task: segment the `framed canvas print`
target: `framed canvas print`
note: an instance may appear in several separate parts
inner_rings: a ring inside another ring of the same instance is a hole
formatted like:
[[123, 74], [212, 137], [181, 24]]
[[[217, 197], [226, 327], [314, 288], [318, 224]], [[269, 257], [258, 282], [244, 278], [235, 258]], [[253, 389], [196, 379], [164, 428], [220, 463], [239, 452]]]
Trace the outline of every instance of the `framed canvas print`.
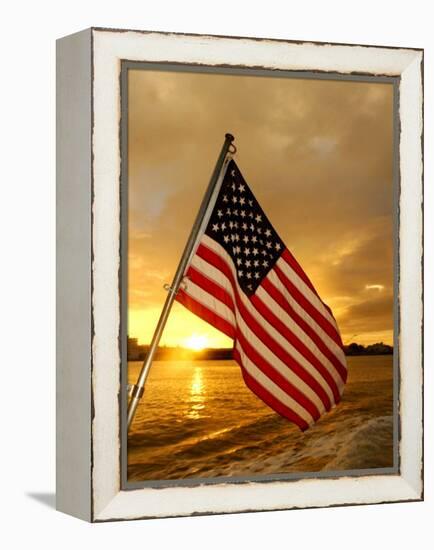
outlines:
[[423, 50], [413, 49], [129, 31], [92, 28], [57, 41], [57, 505], [59, 510], [93, 522], [130, 519], [422, 500], [423, 496], [422, 223], [423, 189]]

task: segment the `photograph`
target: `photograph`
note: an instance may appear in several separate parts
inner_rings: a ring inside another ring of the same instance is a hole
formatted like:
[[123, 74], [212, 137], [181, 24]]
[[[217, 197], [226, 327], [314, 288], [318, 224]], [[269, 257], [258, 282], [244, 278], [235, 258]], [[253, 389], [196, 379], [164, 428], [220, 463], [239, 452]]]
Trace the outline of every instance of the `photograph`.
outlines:
[[215, 69], [131, 63], [126, 69], [122, 100], [123, 151], [122, 176], [125, 237], [121, 255], [124, 291], [122, 344], [125, 350], [122, 367], [127, 373], [129, 392], [126, 480], [136, 486], [147, 484], [251, 480], [398, 473], [398, 372], [397, 213], [398, 182], [397, 89], [394, 78]]

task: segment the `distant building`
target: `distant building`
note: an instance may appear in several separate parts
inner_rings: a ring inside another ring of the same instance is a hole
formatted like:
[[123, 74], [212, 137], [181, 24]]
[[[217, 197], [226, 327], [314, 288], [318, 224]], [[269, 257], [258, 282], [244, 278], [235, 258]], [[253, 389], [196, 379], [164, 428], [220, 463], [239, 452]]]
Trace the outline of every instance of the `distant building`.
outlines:
[[136, 338], [132, 338], [128, 337], [127, 342], [127, 359], [130, 361], [134, 361], [141, 360], [143, 356], [143, 351], [142, 346], [138, 346], [138, 339]]

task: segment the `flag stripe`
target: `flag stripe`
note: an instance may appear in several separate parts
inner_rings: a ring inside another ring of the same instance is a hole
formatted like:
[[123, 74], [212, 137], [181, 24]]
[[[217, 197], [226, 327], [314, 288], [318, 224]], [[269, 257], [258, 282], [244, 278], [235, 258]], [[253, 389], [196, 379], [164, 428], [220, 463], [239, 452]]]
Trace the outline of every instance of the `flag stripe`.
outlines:
[[330, 308], [327, 304], [323, 302], [311, 281], [298, 262], [289, 250], [285, 248], [281, 256], [288, 264], [297, 274], [312, 291], [318, 298], [329, 313], [334, 319], [332, 312]]
[[248, 341], [239, 329], [237, 332], [237, 345], [241, 346], [242, 349], [251, 362], [269, 379], [290, 396], [302, 407], [309, 412], [312, 420], [317, 420], [320, 416], [320, 412], [296, 385], [292, 384], [288, 379], [281, 375], [279, 371], [274, 368]]
[[[334, 384], [341, 388], [346, 374], [346, 370], [339, 360], [322, 342], [319, 336], [315, 336], [314, 331], [301, 319], [295, 313], [291, 319], [284, 308], [280, 308], [280, 304], [273, 300], [278, 292], [266, 277], [258, 288], [255, 295], [249, 299], [246, 297], [242, 299], [248, 307], [251, 303], [259, 311], [257, 297], [266, 305], [269, 312], [276, 311], [277, 316], [273, 315], [271, 319], [269, 315], [263, 316], [273, 325], [280, 322], [277, 317], [285, 321], [286, 325], [283, 331], [292, 335], [288, 338], [294, 346], [300, 352], [313, 364], [317, 366], [320, 360], [324, 362], [324, 366], [330, 375], [323, 376], [330, 384], [336, 397], [337, 388]], [[230, 280], [223, 275], [220, 269], [215, 268], [198, 255], [193, 258], [192, 265], [196, 267], [198, 271], [196, 278], [205, 276], [211, 279], [219, 285], [213, 292], [215, 296], [228, 305], [235, 311], [233, 292], [233, 285], [234, 277]], [[226, 253], [218, 244], [213, 244], [213, 252], [219, 251], [225, 258], [227, 264], [229, 260]], [[329, 376], [332, 376], [334, 382], [329, 382]], [[261, 287], [264, 283], [268, 293]], [[322, 374], [322, 364], [318, 369]], [[246, 296], [240, 291], [241, 297]], [[223, 287], [227, 294], [221, 291]], [[307, 352], [303, 353], [305, 347]], [[322, 350], [326, 351], [324, 356]], [[337, 347], [334, 341], [333, 346]], [[280, 301], [284, 301], [283, 296]], [[337, 348], [341, 353], [341, 349]]]
[[328, 321], [335, 331], [340, 341], [339, 334], [337, 330], [335, 319], [330, 313], [329, 309], [325, 307], [324, 303], [320, 299], [316, 293], [311, 290], [292, 268], [292, 266], [281, 256], [274, 266], [279, 268], [297, 289], [319, 314]]
[[[268, 391], [275, 394], [273, 398], [282, 400], [295, 411], [304, 418], [303, 423], [309, 423], [319, 418], [320, 412], [298, 388], [292, 384], [285, 378], [274, 368], [251, 346], [250, 346], [240, 330], [236, 331], [227, 321], [214, 313], [211, 309], [183, 290], [180, 290], [177, 295], [177, 300], [191, 311], [229, 336], [244, 344], [242, 345], [249, 351], [244, 355], [249, 358], [250, 364], [249, 371], [256, 370], [256, 376], [261, 371], [262, 384], [268, 387]], [[279, 387], [291, 392], [283, 400], [282, 392], [277, 390]]]
[[261, 399], [265, 403], [282, 416], [292, 421], [303, 431], [307, 430], [311, 424], [296, 414], [294, 410], [290, 408], [281, 401], [261, 384], [259, 383], [257, 379], [248, 372], [246, 366], [249, 363], [246, 357], [242, 357], [238, 349], [234, 349], [234, 360], [240, 365], [244, 381], [249, 389]]
[[[196, 254], [223, 273], [232, 283], [232, 287], [235, 292], [234, 297], [236, 301], [237, 308], [243, 321], [252, 332], [253, 337], [257, 339], [258, 345], [265, 345], [271, 353], [286, 367], [290, 366], [292, 371], [312, 390], [314, 396], [318, 396], [328, 411], [331, 407], [333, 399], [333, 394], [329, 386], [315, 369], [304, 359], [302, 355], [292, 348], [292, 356], [280, 345], [283, 344], [287, 349], [290, 344], [270, 325], [268, 321], [261, 316], [253, 314], [246, 307], [248, 302], [244, 304], [238, 291], [237, 284], [234, 280], [230, 267], [222, 257], [202, 244], [198, 248]], [[264, 322], [267, 326], [267, 329], [263, 327]], [[237, 315], [237, 321], [240, 322], [240, 320]], [[208, 288], [206, 290], [210, 291], [212, 289]]]
[[[197, 250], [197, 254], [192, 263], [197, 266], [204, 273], [209, 274], [210, 270], [215, 269], [213, 279], [219, 283], [231, 296], [235, 284], [244, 302], [248, 308], [252, 303], [254, 306], [259, 303], [254, 299], [254, 295], [248, 299], [240, 290], [235, 278], [235, 269], [226, 252], [218, 243], [208, 238], [204, 238]], [[334, 394], [337, 390], [336, 385], [341, 385], [341, 377], [335, 371], [332, 365], [329, 365], [328, 373], [325, 377], [326, 383], [334, 387]], [[273, 326], [274, 318], [270, 321], [269, 317], [263, 315], [271, 331], [274, 335], [278, 334], [279, 338], [280, 336]], [[309, 361], [312, 356], [311, 352], [309, 356], [304, 355], [299, 348], [298, 351]], [[314, 376], [318, 373], [317, 369], [313, 368], [310, 373]], [[208, 264], [204, 266], [200, 266], [200, 259], [204, 260]], [[228, 277], [226, 281], [221, 278], [222, 273]], [[329, 384], [329, 375], [333, 377], [333, 381]], [[279, 314], [286, 316], [284, 311], [279, 311]], [[285, 343], [289, 342], [287, 339], [279, 339]], [[224, 261], [224, 265], [220, 263], [220, 257]], [[258, 286], [256, 294], [260, 294]], [[250, 310], [253, 315], [255, 315], [255, 311]], [[292, 328], [295, 328], [292, 322]], [[329, 389], [327, 385], [326, 391]], [[322, 368], [319, 372], [322, 373]], [[228, 269], [230, 273], [228, 276]], [[302, 344], [300, 340], [297, 341]]]
[[214, 326], [229, 337], [234, 339], [236, 335], [236, 329], [232, 324], [208, 308], [197, 299], [186, 293], [184, 290], [180, 289], [178, 292], [176, 297], [177, 301], [193, 312], [207, 322]]
[[286, 298], [290, 301], [295, 299], [305, 312], [311, 316], [315, 321], [335, 342], [339, 346], [341, 346], [340, 338], [335, 329], [330, 323], [307, 299], [286, 276], [286, 275], [280, 268], [277, 261], [273, 269], [273, 271], [280, 280], [283, 285]]
[[335, 356], [339, 358], [342, 364], [346, 366], [345, 356], [344, 356], [342, 346], [329, 336], [329, 335], [316, 321], [312, 316], [307, 313], [291, 295], [288, 289], [283, 284], [281, 280], [273, 269], [268, 274], [261, 284], [265, 289], [267, 285], [268, 280], [281, 297], [279, 303], [285, 311], [292, 315], [292, 312], [299, 316], [325, 344]]
[[315, 345], [317, 349], [333, 366], [338, 373], [341, 380], [345, 383], [347, 375], [347, 371], [345, 365], [340, 357], [344, 357], [342, 349], [337, 346], [335, 342], [329, 339], [319, 326], [316, 326], [314, 330], [310, 324], [300, 315], [295, 310], [284, 297], [278, 288], [277, 289], [267, 276], [258, 288], [258, 295], [262, 296], [266, 294], [272, 299], [281, 316], [285, 319], [286, 326], [296, 326], [300, 328], [299, 333], [306, 336]]
[[318, 372], [326, 382], [333, 392], [334, 401], [339, 400], [339, 391], [335, 381], [328, 371], [306, 346], [280, 321], [257, 295], [254, 295], [251, 300], [255, 307], [268, 322], [283, 336], [282, 340], [289, 342]]
[[[237, 325], [240, 331], [236, 331], [236, 339], [240, 332], [248, 337], [249, 341], [253, 343], [264, 359], [274, 366], [275, 371], [277, 371], [293, 385], [297, 387], [310, 402], [312, 407], [314, 407], [317, 413], [324, 412], [325, 406], [317, 394], [299, 375], [293, 366], [294, 362], [290, 364], [284, 362], [274, 355], [272, 350], [262, 342], [255, 331], [252, 330], [245, 320], [241, 312], [237, 310]], [[195, 274], [194, 270], [189, 270], [190, 275], [187, 289], [188, 293], [205, 307], [209, 309], [213, 308], [215, 302], [215, 298], [211, 293], [212, 288], [210, 284], [208, 288], [210, 292], [208, 296], [206, 291], [195, 284], [194, 278]]]
[[[306, 369], [322, 386], [327, 393], [330, 400], [336, 402], [340, 397], [340, 390], [343, 385], [341, 378], [334, 368], [326, 361], [323, 365], [307, 346], [298, 338], [274, 315], [269, 307], [257, 296], [253, 296], [250, 300], [243, 295], [238, 287], [238, 299], [242, 301], [248, 312], [252, 314], [279, 344]], [[187, 273], [188, 278], [218, 299], [227, 304], [236, 312], [233, 302], [235, 298], [233, 292], [233, 286], [237, 284], [232, 277], [231, 281], [221, 271], [204, 260], [202, 256], [204, 251], [199, 250], [198, 255], [193, 260], [192, 264]], [[332, 374], [327, 368], [332, 369]], [[282, 310], [282, 316], [286, 315]], [[260, 288], [258, 286], [257, 295]]]

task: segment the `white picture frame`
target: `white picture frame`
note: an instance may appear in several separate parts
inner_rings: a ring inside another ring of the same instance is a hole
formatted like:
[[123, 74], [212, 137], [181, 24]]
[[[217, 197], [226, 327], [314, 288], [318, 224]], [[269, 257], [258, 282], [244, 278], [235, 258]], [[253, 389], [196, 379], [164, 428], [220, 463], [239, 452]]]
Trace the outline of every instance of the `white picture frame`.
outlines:
[[[59, 40], [57, 46], [57, 403], [57, 506], [59, 510], [92, 522], [158, 517], [179, 516], [421, 500], [423, 496], [423, 368], [422, 345], [423, 315], [423, 50], [415, 49], [163, 33], [92, 28]], [[122, 432], [120, 322], [121, 155], [120, 132], [121, 102], [121, 66], [123, 61], [182, 64], [212, 67], [254, 67], [263, 70], [306, 72], [344, 77], [348, 75], [385, 76], [397, 79], [399, 88], [399, 320], [399, 468], [396, 474], [236, 483], [229, 482], [186, 486], [122, 488], [121, 455]]]

